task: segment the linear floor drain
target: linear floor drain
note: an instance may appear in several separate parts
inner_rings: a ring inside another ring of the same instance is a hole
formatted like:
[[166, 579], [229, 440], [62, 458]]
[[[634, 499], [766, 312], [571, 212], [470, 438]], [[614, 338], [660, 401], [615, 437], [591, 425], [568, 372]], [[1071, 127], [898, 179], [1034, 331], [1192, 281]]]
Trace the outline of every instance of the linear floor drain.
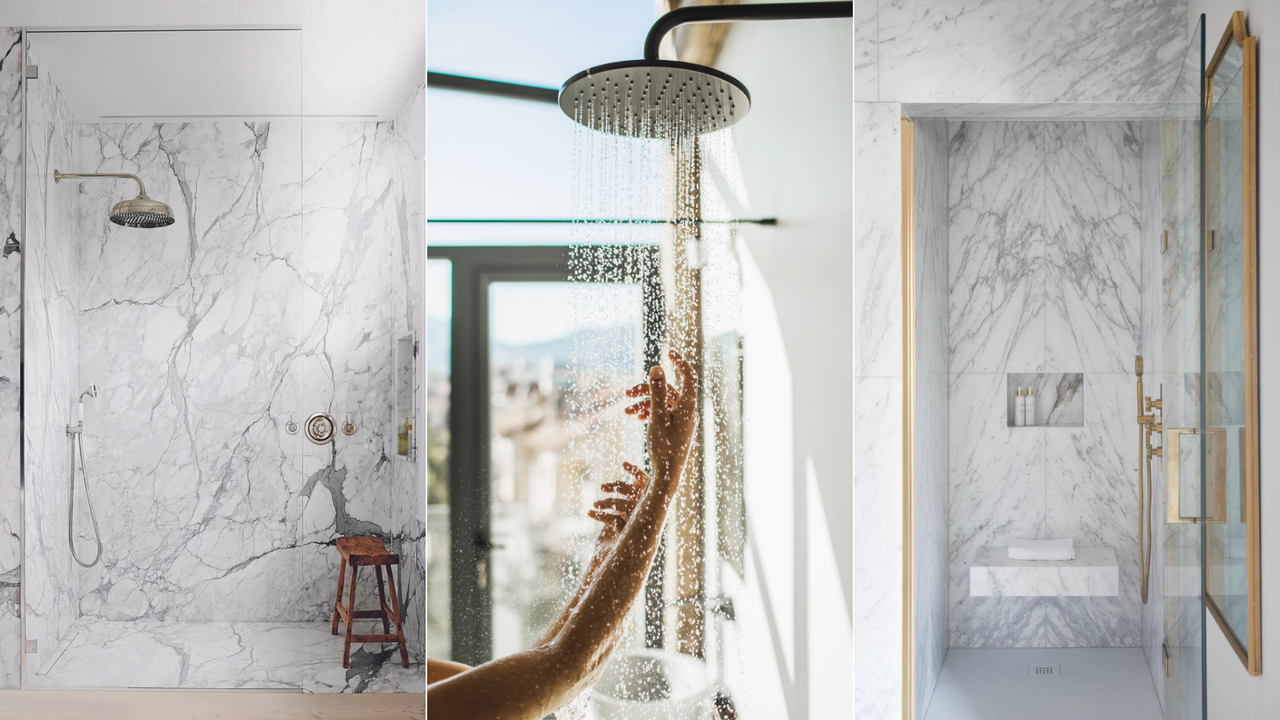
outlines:
[[1028, 667], [1028, 677], [1047, 679], [1056, 678], [1061, 675], [1061, 664], [1030, 664]]

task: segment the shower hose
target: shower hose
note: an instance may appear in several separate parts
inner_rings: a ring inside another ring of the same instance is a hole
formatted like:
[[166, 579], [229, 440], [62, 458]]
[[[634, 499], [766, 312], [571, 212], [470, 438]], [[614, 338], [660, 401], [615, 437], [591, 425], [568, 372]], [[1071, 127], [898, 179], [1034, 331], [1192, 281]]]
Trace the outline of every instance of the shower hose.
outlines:
[[[81, 432], [75, 432], [75, 444], [72, 448], [72, 462], [70, 466], [70, 489], [68, 519], [68, 538], [72, 557], [80, 565], [87, 568], [95, 566], [100, 560], [103, 547], [100, 532], [90, 494], [85, 470], [83, 445]], [[77, 447], [79, 451], [81, 475], [84, 480], [84, 489], [88, 508], [94, 531], [96, 546], [96, 552], [92, 560], [86, 563], [79, 558], [76, 551], [74, 525], [75, 458]]]

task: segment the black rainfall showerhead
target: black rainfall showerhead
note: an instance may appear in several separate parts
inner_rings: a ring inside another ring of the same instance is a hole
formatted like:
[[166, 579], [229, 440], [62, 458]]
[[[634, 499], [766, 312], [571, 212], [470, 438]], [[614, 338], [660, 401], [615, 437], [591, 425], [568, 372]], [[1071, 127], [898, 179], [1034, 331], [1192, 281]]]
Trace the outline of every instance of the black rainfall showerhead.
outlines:
[[142, 180], [136, 175], [125, 173], [65, 173], [55, 170], [54, 175], [55, 184], [65, 179], [104, 178], [125, 178], [132, 179], [138, 184], [139, 192], [137, 197], [116, 203], [112, 208], [109, 218], [115, 224], [126, 227], [147, 229], [166, 227], [174, 223], [173, 211], [167, 204], [148, 197]]
[[662, 138], [705, 134], [730, 127], [747, 115], [752, 101], [744, 83], [714, 68], [690, 63], [658, 60], [659, 46], [664, 36], [679, 24], [763, 20], [852, 18], [853, 2], [800, 2], [739, 5], [699, 5], [680, 8], [661, 16], [646, 36], [644, 60], [617, 62], [594, 67], [571, 77], [562, 87], [557, 101], [563, 112], [578, 123], [592, 129], [625, 137]]

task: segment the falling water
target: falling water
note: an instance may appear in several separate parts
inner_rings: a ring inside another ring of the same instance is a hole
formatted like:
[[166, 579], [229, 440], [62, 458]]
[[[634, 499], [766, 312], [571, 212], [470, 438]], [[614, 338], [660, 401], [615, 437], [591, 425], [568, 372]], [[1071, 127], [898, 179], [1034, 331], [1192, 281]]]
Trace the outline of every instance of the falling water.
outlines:
[[[673, 117], [633, 113], [629, 96], [598, 117], [595, 103], [579, 108], [574, 146], [574, 183], [571, 269], [575, 320], [597, 332], [576, 332], [567, 373], [576, 390], [567, 397], [567, 416], [581, 420], [567, 454], [586, 469], [567, 492], [577, 495], [561, 505], [585, 517], [603, 482], [622, 478], [619, 465], [624, 460], [645, 464], [643, 424], [624, 414], [626, 388], [644, 380], [648, 363], [660, 360], [674, 385], [677, 377], [665, 352], [673, 348], [700, 367], [702, 423], [680, 492], [668, 517], [659, 564], [665, 597], [641, 599], [632, 610], [627, 630], [597, 690], [612, 697], [655, 700], [681, 696], [690, 677], [653, 681], [653, 659], [625, 655], [646, 645], [646, 614], [664, 616], [663, 646], [705, 659], [707, 682], [716, 682], [725, 662], [719, 628], [723, 621], [698, 603], [675, 604], [679, 597], [723, 594], [722, 573], [742, 573], [745, 520], [743, 507], [739, 234], [732, 220], [744, 212], [745, 199], [731, 129], [701, 133], [705, 110], [695, 110], [698, 87], [670, 88], [681, 110]], [[562, 595], [566, 599], [575, 591], [594, 545], [594, 532], [582, 535], [562, 573]], [[591, 694], [588, 690], [555, 714], [559, 720], [587, 718]], [[701, 700], [699, 717], [708, 717], [710, 697]], [[631, 285], [633, 293], [618, 292], [618, 283]], [[624, 332], [600, 332], [602, 327], [629, 328]], [[674, 720], [688, 710], [667, 709]], [[612, 93], [634, 92], [615, 84]]]

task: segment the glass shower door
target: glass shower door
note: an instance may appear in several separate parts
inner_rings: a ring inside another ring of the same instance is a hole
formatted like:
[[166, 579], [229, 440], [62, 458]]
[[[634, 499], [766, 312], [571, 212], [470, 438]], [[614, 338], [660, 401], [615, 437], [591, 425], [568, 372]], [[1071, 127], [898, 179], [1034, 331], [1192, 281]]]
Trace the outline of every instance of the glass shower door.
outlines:
[[1205, 717], [1204, 656], [1204, 467], [1213, 460], [1213, 447], [1206, 444], [1202, 397], [1204, 276], [1203, 233], [1203, 96], [1204, 38], [1202, 17], [1194, 34], [1162, 123], [1162, 211], [1165, 240], [1161, 256], [1163, 337], [1160, 376], [1163, 392], [1164, 474], [1154, 480], [1164, 484], [1165, 509], [1162, 515], [1157, 502], [1156, 521], [1165, 530], [1155, 537], [1161, 541], [1163, 607], [1146, 609], [1163, 615], [1165, 673], [1162, 703], [1166, 720], [1186, 720]]

